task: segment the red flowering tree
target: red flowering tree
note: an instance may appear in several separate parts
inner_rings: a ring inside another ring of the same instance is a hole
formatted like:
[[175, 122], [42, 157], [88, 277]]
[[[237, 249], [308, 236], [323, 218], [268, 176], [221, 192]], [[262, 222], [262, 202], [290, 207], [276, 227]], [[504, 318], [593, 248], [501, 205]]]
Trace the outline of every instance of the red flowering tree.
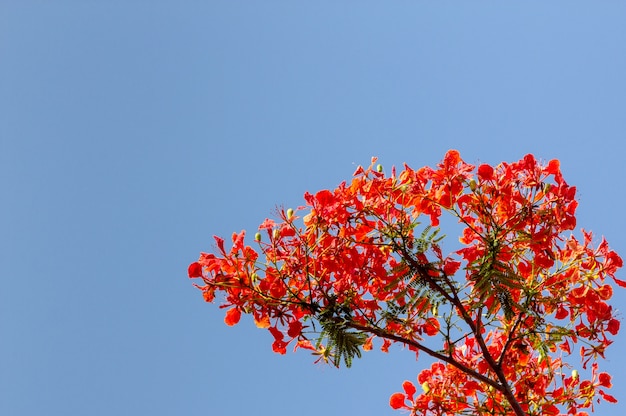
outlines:
[[[213, 302], [217, 292], [222, 292], [227, 326], [236, 324], [243, 313], [251, 314], [257, 326], [271, 331], [274, 351], [284, 355], [288, 346], [311, 350], [321, 361], [350, 366], [352, 359], [371, 349], [376, 339], [384, 352], [395, 342], [418, 354], [433, 356], [437, 361], [418, 375], [416, 384], [405, 380], [401, 392], [391, 395], [390, 407], [410, 411], [412, 415], [586, 415], [597, 401], [617, 402], [605, 391], [611, 387], [611, 377], [598, 369], [597, 359], [602, 356], [621, 326], [608, 302], [613, 295], [612, 282], [623, 288], [626, 284], [614, 275], [623, 262], [603, 238], [598, 242], [585, 230], [578, 239], [571, 232], [576, 226], [575, 188], [564, 182], [557, 159], [541, 165], [531, 154], [517, 162], [475, 166], [464, 162], [457, 151], [451, 150], [437, 167], [414, 170], [405, 165], [399, 174], [384, 175], [381, 166], [357, 169], [350, 183], [343, 182], [336, 189], [304, 194], [306, 205], [294, 210], [280, 210], [277, 220], [265, 219], [250, 247], [244, 240], [245, 232], [233, 234], [230, 249], [216, 236], [216, 253], [202, 253], [198, 261], [189, 265], [189, 277], [196, 279], [206, 301]], [[444, 253], [438, 227], [443, 214], [460, 223], [460, 247]]]

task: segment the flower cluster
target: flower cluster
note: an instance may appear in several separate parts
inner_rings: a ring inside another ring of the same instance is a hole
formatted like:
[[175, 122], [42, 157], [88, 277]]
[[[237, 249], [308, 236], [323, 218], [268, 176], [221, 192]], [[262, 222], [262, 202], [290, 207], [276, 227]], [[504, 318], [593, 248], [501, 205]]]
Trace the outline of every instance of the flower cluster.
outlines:
[[[359, 167], [350, 182], [341, 183], [336, 189], [304, 194], [305, 205], [295, 210], [279, 210], [278, 220], [265, 219], [254, 237], [255, 248], [245, 243], [245, 232], [234, 233], [228, 250], [223, 239], [216, 237], [216, 253], [203, 253], [189, 268], [189, 277], [197, 279], [205, 300], [210, 303], [222, 291], [226, 325], [235, 325], [244, 312], [252, 315], [257, 326], [271, 331], [274, 352], [285, 354], [288, 345], [311, 350], [322, 360], [339, 365], [342, 359], [347, 365], [380, 338], [384, 352], [395, 342], [440, 360], [417, 376], [422, 394], [408, 381], [403, 384], [404, 392], [391, 395], [390, 407], [408, 410], [417, 415], [476, 414], [581, 414], [601, 397], [612, 403], [616, 400], [601, 388], [610, 388], [610, 375], [598, 372], [596, 359], [602, 356], [621, 326], [608, 302], [613, 295], [612, 282], [624, 288], [626, 283], [614, 277], [623, 262], [603, 239], [595, 246], [593, 234], [583, 231], [581, 240], [570, 232], [576, 227], [576, 189], [564, 182], [557, 159], [541, 165], [531, 154], [517, 162], [475, 166], [464, 162], [457, 151], [451, 150], [435, 168], [425, 167], [415, 170], [405, 165], [402, 171], [385, 175], [374, 157], [368, 169]], [[442, 215], [450, 216], [461, 224], [460, 248], [444, 254], [437, 231]], [[592, 361], [591, 380], [566, 375], [576, 363], [584, 368]], [[579, 354], [580, 362], [571, 362]]]

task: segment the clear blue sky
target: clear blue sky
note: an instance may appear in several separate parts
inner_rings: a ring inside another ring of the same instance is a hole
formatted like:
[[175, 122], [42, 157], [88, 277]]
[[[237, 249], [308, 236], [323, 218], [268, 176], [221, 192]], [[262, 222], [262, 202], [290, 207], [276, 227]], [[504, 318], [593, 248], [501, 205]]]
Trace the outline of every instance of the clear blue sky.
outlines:
[[[579, 225], [606, 236], [613, 248], [626, 257], [624, 202], [626, 119], [626, 3], [617, 1], [482, 2], [370, 1], [54, 1], [2, 0], [0, 14], [0, 414], [9, 416], [126, 415], [394, 415], [387, 401], [405, 379], [414, 380], [422, 366], [406, 351], [368, 353], [349, 370], [317, 366], [307, 352], [278, 356], [271, 351], [271, 334], [255, 328], [248, 318], [232, 329], [223, 325], [223, 311], [205, 302], [186, 276], [187, 265], [212, 247], [212, 234], [227, 236], [244, 228], [251, 231], [279, 205], [299, 206], [304, 192], [333, 187], [376, 154], [386, 166], [407, 162], [414, 167], [438, 163], [447, 149], [456, 148], [469, 163], [515, 160], [530, 152], [542, 159], [560, 158], [566, 180], [579, 188]], [[614, 373], [614, 394], [626, 404], [626, 326], [603, 365]], [[618, 310], [626, 311], [626, 292], [620, 291], [613, 301]], [[597, 414], [620, 415], [619, 406], [602, 405]]]

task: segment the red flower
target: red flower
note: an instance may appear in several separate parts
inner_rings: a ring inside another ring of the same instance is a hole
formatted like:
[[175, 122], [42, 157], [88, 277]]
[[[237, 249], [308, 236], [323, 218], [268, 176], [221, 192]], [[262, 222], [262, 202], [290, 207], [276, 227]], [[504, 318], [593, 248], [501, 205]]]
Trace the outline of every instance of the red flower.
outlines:
[[409, 409], [409, 408], [405, 403], [405, 395], [402, 393], [394, 393], [390, 398], [390, 406], [394, 409]]
[[604, 387], [610, 388], [612, 387], [611, 380], [611, 376], [607, 373], [603, 372], [598, 375], [599, 384]]
[[494, 174], [494, 170], [492, 166], [485, 164], [483, 164], [478, 167], [478, 176], [481, 180], [485, 181], [493, 179]]
[[619, 333], [620, 325], [620, 321], [619, 321], [616, 319], [612, 319], [608, 322], [607, 327], [607, 331], [613, 335], [617, 335], [618, 331]]
[[411, 401], [413, 400], [413, 397], [416, 392], [416, 388], [412, 382], [408, 381], [404, 381], [402, 385], [408, 399]]
[[232, 326], [236, 325], [239, 321], [241, 316], [241, 312], [239, 309], [235, 308], [231, 308], [231, 309], [227, 311], [225, 317], [224, 321], [227, 325]]
[[188, 275], [191, 279], [192, 278], [202, 277], [202, 267], [199, 263], [195, 262], [189, 265], [188, 270]]
[[604, 391], [600, 390], [599, 389], [599, 394], [607, 401], [611, 403], [617, 403], [618, 401], [616, 398], [611, 395], [605, 393]]

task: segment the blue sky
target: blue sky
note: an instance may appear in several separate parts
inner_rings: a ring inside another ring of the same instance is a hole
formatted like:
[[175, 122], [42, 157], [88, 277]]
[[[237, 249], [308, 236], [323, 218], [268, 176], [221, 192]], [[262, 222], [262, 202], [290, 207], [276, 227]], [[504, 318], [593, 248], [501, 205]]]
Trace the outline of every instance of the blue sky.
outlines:
[[[447, 149], [454, 148], [470, 163], [512, 161], [529, 152], [544, 160], [560, 158], [566, 180], [579, 188], [578, 225], [605, 236], [616, 251], [626, 256], [624, 201], [626, 118], [626, 4], [616, 1], [486, 2], [262, 1], [53, 1], [4, 0], [0, 6], [0, 282], [0, 415], [320, 415], [394, 415], [387, 402], [405, 379], [414, 380], [423, 364], [404, 351], [368, 353], [349, 370], [318, 366], [307, 352], [279, 356], [271, 352], [271, 334], [255, 328], [248, 318], [234, 328], [223, 325], [223, 311], [205, 302], [186, 276], [186, 267], [202, 251], [212, 250], [212, 234], [227, 236], [244, 228], [253, 231], [278, 205], [298, 206], [304, 192], [336, 186], [376, 154], [385, 166], [406, 162], [415, 168], [440, 161]], [[603, 365], [614, 374], [614, 395], [626, 403], [625, 332], [618, 336]], [[613, 306], [626, 311], [626, 292], [617, 291]], [[596, 414], [621, 415], [617, 406], [601, 405]]]

